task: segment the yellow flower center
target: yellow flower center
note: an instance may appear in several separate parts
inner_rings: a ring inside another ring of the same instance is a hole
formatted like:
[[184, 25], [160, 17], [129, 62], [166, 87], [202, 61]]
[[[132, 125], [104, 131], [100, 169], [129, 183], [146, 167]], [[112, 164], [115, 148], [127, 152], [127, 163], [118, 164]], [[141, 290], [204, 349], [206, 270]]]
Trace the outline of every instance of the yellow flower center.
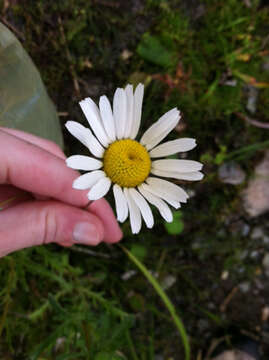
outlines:
[[151, 162], [150, 157], [146, 149], [141, 144], [134, 140], [126, 139], [116, 141], [109, 145], [105, 152], [103, 161], [104, 165], [104, 170], [106, 174], [111, 180], [112, 182], [117, 184], [122, 187], [134, 187], [144, 182], [144, 181], [148, 176], [150, 172], [151, 166]]

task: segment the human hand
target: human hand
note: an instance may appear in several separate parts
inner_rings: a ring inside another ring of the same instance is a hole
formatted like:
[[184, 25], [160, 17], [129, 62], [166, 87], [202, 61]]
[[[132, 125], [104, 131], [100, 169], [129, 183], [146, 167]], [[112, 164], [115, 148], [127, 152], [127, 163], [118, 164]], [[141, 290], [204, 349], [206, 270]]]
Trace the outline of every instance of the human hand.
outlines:
[[21, 131], [0, 127], [0, 203], [4, 204], [0, 213], [0, 257], [17, 250], [28, 247], [55, 242], [63, 246], [70, 246], [76, 243], [88, 245], [96, 245], [103, 241], [107, 243], [115, 243], [121, 239], [122, 233], [115, 218], [112, 210], [108, 203], [103, 199], [93, 202], [85, 209], [88, 203], [87, 191], [79, 191], [72, 188], [72, 183], [78, 176], [77, 172], [67, 167], [65, 163], [65, 156], [59, 147], [52, 142]]

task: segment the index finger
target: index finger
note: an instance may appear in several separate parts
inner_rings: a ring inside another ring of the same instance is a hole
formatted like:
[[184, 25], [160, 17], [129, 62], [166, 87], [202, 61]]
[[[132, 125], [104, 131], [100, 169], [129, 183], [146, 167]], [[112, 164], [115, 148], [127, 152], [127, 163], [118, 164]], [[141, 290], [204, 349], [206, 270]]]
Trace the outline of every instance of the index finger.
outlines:
[[77, 172], [67, 167], [64, 160], [31, 143], [18, 138], [1, 130], [0, 131], [0, 144], [1, 148], [0, 155], [0, 184], [10, 184], [27, 191], [54, 198], [70, 204], [81, 207], [86, 206], [88, 200], [85, 191], [78, 192], [72, 188], [73, 181], [78, 176]]

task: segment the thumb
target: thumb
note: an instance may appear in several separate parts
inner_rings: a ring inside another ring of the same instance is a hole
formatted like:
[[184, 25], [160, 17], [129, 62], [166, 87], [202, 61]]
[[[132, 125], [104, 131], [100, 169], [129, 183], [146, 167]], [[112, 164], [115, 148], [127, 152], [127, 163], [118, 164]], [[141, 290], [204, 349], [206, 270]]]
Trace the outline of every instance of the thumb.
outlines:
[[0, 257], [12, 252], [23, 248], [55, 242], [65, 246], [70, 246], [74, 243], [82, 243], [86, 245], [97, 245], [103, 240], [104, 234], [104, 229], [102, 224], [98, 217], [84, 210], [54, 201], [30, 201], [11, 207], [0, 212]]

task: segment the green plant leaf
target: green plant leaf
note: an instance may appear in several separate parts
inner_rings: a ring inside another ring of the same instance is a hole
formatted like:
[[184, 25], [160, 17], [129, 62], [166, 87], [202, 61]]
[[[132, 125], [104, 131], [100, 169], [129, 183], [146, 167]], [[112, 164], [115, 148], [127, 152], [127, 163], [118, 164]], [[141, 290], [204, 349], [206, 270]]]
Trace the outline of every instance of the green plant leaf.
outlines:
[[170, 67], [173, 63], [174, 61], [173, 59], [174, 55], [172, 51], [167, 49], [156, 36], [153, 36], [147, 33], [143, 36], [142, 40], [138, 46], [137, 51], [140, 56], [144, 59], [157, 65], [159, 65], [166, 68]]
[[140, 244], [133, 244], [131, 247], [130, 251], [134, 256], [138, 258], [142, 261], [143, 261], [143, 260], [146, 256], [147, 255], [147, 251], [146, 247]]
[[182, 220], [182, 213], [181, 211], [177, 211], [173, 213], [173, 221], [170, 223], [165, 222], [165, 227], [167, 231], [168, 234], [173, 235], [178, 235], [182, 232], [184, 228], [184, 224]]

